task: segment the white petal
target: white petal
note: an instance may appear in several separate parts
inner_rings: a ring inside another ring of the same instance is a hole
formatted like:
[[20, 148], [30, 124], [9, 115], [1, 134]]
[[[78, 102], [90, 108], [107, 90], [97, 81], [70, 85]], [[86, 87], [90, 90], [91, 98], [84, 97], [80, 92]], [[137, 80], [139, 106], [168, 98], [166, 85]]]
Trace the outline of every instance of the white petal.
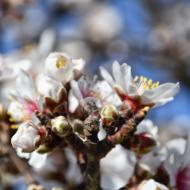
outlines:
[[23, 70], [20, 70], [16, 83], [17, 83], [17, 87], [19, 96], [23, 98], [29, 99], [35, 101], [36, 97], [35, 96], [35, 87], [32, 79], [30, 75]]
[[116, 61], [115, 61], [112, 66], [112, 70], [113, 74], [116, 84], [120, 86], [121, 87], [123, 88], [121, 89], [125, 89], [125, 83], [124, 85], [125, 81], [123, 79], [123, 74], [121, 69], [121, 65]]
[[71, 88], [74, 95], [79, 101], [83, 99], [83, 97], [80, 90], [78, 83], [74, 80], [72, 80], [71, 83]]
[[180, 88], [179, 85], [179, 83], [173, 84], [175, 83], [166, 83], [161, 85], [156, 88], [149, 90], [145, 91], [142, 97], [141, 98], [142, 104], [146, 104], [153, 103], [156, 105], [154, 106], [162, 105], [173, 99], [173, 95], [174, 97], [178, 92]]
[[131, 67], [125, 63], [124, 64], [123, 63], [121, 67], [122, 73], [122, 77], [123, 75], [124, 81], [125, 91], [127, 92], [129, 96], [133, 96], [137, 95], [137, 89], [135, 83], [134, 83], [131, 71]]
[[39, 172], [39, 171], [46, 172], [52, 172], [56, 170], [56, 169], [51, 160], [51, 158], [49, 158], [49, 154], [48, 153], [42, 154], [36, 153], [38, 152], [34, 152], [30, 154], [32, 155], [31, 156], [28, 162], [30, 166], [31, 166], [36, 170]]
[[22, 149], [21, 148], [17, 148], [16, 151], [17, 155], [21, 158], [29, 159], [31, 154], [31, 153], [22, 152]]
[[79, 58], [81, 59], [72, 59], [73, 65], [74, 70], [81, 71], [83, 70], [85, 65], [86, 65], [86, 63], [83, 59]]
[[102, 67], [100, 67], [100, 72], [101, 76], [111, 85], [114, 85], [115, 83], [112, 77], [106, 69]]
[[[103, 187], [103, 188], [111, 190], [118, 189], [125, 185], [126, 183], [132, 175], [134, 170], [134, 164], [136, 163], [131, 163], [127, 158], [127, 151], [119, 145], [118, 145], [110, 151], [100, 162], [101, 170], [101, 184]], [[112, 186], [109, 186], [111, 185], [107, 183], [107, 179], [108, 180], [112, 182]]]
[[100, 124], [99, 129], [98, 136], [97, 134], [99, 141], [103, 140], [106, 136], [106, 132], [103, 127], [102, 124]]
[[27, 123], [22, 123], [17, 130], [17, 131], [14, 135], [11, 140], [11, 145], [12, 143], [13, 148], [18, 149], [16, 148], [20, 148], [25, 152], [32, 152], [35, 148], [35, 144], [38, 139], [39, 141], [40, 135], [39, 137], [38, 132], [36, 126], [30, 122], [25, 122]]
[[46, 55], [52, 50], [55, 43], [56, 36], [54, 31], [50, 29], [47, 29], [43, 31], [40, 37], [40, 39], [39, 44], [37, 48], [39, 49], [37, 50], [40, 54], [42, 56]]
[[151, 135], [156, 139], [158, 138], [158, 133], [157, 135], [158, 131], [158, 127], [154, 125], [152, 121], [150, 119], [146, 119], [144, 120], [138, 125], [137, 130], [135, 133], [138, 134], [145, 132], [150, 134]]
[[49, 97], [53, 99], [57, 100], [58, 97], [57, 96], [58, 92], [62, 89], [62, 84], [59, 82], [58, 82], [50, 77], [47, 76], [43, 74], [40, 74], [36, 79], [36, 84], [38, 93], [43, 96], [45, 97]]
[[170, 184], [171, 186], [175, 185], [176, 181], [176, 175], [178, 171], [182, 164], [183, 160], [183, 154], [185, 150], [186, 143], [185, 139], [181, 138], [179, 138], [171, 140], [166, 143], [165, 147], [167, 151], [167, 158], [164, 162], [164, 166], [166, 169], [170, 177]]
[[21, 70], [28, 71], [32, 65], [31, 61], [27, 59], [22, 59], [24, 60], [21, 60], [13, 64], [10, 64], [9, 67], [13, 69], [15, 76], [18, 75], [19, 71]]
[[69, 111], [72, 113], [74, 113], [77, 108], [79, 105], [79, 101], [78, 100], [74, 95], [72, 91], [73, 90], [70, 90], [68, 99], [69, 101]]
[[120, 106], [122, 102], [121, 101], [119, 97], [116, 93], [108, 83], [109, 82], [103, 81], [99, 81], [99, 83], [98, 81], [94, 87], [94, 92], [97, 92], [97, 101], [96, 103], [98, 107], [101, 107], [107, 104], [111, 104], [116, 106]]
[[140, 186], [136, 189], [139, 190], [158, 190], [156, 189], [165, 190], [169, 190], [167, 187], [157, 182], [152, 179], [147, 180], [149, 181], [142, 182], [142, 184], [140, 184]]

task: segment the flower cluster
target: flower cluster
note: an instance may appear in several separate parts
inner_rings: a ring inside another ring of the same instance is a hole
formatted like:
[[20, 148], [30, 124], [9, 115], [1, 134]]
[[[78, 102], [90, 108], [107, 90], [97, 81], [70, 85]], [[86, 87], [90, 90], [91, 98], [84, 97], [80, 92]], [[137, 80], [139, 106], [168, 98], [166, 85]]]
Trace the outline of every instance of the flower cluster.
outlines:
[[[71, 163], [76, 165], [77, 170], [72, 175], [72, 180], [75, 180], [75, 189], [101, 189], [101, 187], [111, 189], [116, 188], [146, 190], [144, 189], [156, 190], [166, 190], [173, 185], [177, 187], [181, 185], [189, 184], [189, 181], [180, 180], [185, 176], [189, 176], [189, 163], [187, 157], [189, 146], [189, 141], [187, 142], [185, 154], [177, 155], [182, 157], [181, 163], [176, 163], [176, 170], [170, 174], [171, 162], [170, 157], [175, 156], [169, 151], [170, 147], [161, 147], [157, 133], [157, 129], [150, 120], [144, 120], [147, 113], [151, 108], [165, 104], [173, 99], [179, 90], [179, 83], [168, 83], [162, 84], [156, 83], [143, 77], [132, 77], [131, 68], [127, 63], [121, 64], [114, 62], [112, 68], [112, 75], [105, 68], [101, 67], [100, 72], [104, 80], [99, 80], [95, 77], [91, 79], [83, 73], [85, 62], [83, 59], [73, 59], [68, 55], [64, 53], [54, 52], [47, 57], [44, 64], [44, 71], [37, 76], [30, 76], [25, 70], [20, 70], [16, 82], [17, 86], [16, 91], [11, 94], [11, 102], [8, 108], [8, 112], [12, 126], [17, 126], [16, 132], [12, 137], [11, 142], [13, 147], [19, 156], [29, 159], [29, 164], [36, 169], [42, 166], [54, 172], [60, 165], [53, 162], [52, 155], [59, 150], [61, 152], [66, 149], [72, 150], [72, 156], [74, 153], [75, 161]], [[116, 154], [116, 158], [125, 154], [130, 158], [131, 166], [127, 168], [121, 166], [120, 171], [121, 178], [115, 176], [110, 179], [116, 181], [112, 187], [105, 183], [106, 176], [110, 174], [109, 170], [118, 164], [111, 160], [111, 165], [101, 171], [110, 161], [107, 157], [119, 146], [119, 150]], [[65, 171], [64, 184], [68, 189], [72, 189], [70, 179], [71, 174]], [[173, 176], [177, 176], [173, 183]], [[167, 176], [169, 180], [165, 180], [164, 176]]]

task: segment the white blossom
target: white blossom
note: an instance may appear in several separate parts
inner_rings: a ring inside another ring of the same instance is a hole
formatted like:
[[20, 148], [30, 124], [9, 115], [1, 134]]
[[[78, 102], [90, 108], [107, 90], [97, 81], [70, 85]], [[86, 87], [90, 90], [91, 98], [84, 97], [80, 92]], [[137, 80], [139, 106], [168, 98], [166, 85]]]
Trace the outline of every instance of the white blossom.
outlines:
[[114, 87], [117, 92], [120, 96], [122, 100], [126, 100], [133, 109], [136, 109], [138, 106], [138, 104], [143, 105], [159, 106], [164, 104], [172, 100], [179, 90], [179, 83], [173, 84], [175, 83], [166, 83], [161, 85], [160, 86], [158, 82], [153, 84], [152, 80], [147, 80], [146, 78], [142, 77], [133, 79], [131, 72], [131, 67], [125, 63], [121, 65], [116, 61], [115, 60], [112, 67], [113, 77], [112, 77], [107, 70], [102, 67], [100, 69], [102, 77], [113, 87]]
[[70, 58], [67, 54], [64, 53], [54, 52], [49, 54], [45, 61], [45, 69], [47, 74], [57, 80], [64, 83], [63, 84], [69, 83], [68, 82], [70, 81], [80, 74], [81, 74], [82, 71], [85, 65], [85, 64], [84, 60], [80, 59], [74, 59]]
[[30, 152], [34, 151], [41, 138], [41, 134], [40, 136], [39, 131], [37, 126], [30, 122], [24, 122], [26, 123], [22, 123], [17, 130], [17, 131], [14, 135], [11, 140], [11, 145], [12, 143], [13, 148], [17, 149], [18, 148], [22, 149], [23, 152]]

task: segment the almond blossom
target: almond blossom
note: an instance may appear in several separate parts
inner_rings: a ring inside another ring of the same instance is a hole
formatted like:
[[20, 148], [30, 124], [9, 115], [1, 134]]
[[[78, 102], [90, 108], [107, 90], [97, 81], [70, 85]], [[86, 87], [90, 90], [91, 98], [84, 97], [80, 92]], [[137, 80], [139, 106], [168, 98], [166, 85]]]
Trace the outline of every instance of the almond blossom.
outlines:
[[37, 146], [38, 146], [41, 139], [42, 138], [46, 135], [46, 133], [45, 129], [34, 124], [30, 122], [25, 122], [25, 123], [20, 124], [18, 129], [14, 135], [11, 140], [11, 145], [12, 143], [13, 148], [17, 149], [18, 148], [22, 149], [23, 152], [30, 152], [34, 151]]
[[127, 101], [130, 106], [133, 110], [137, 110], [139, 108], [138, 107], [147, 105], [152, 106], [159, 106], [164, 104], [172, 100], [179, 90], [179, 83], [173, 84], [175, 83], [165, 83], [161, 85], [160, 86], [158, 82], [154, 83], [153, 84], [152, 80], [148, 80], [147, 78], [143, 77], [133, 79], [131, 72], [131, 67], [125, 63], [121, 65], [116, 61], [113, 64], [112, 68], [113, 78], [112, 76], [105, 68], [101, 67], [100, 70], [102, 76], [116, 91], [120, 97], [123, 101]]
[[79, 76], [80, 76], [85, 65], [85, 61], [82, 59], [73, 59], [69, 57], [70, 56], [64, 53], [54, 52], [49, 54], [45, 61], [45, 69], [47, 74], [57, 80], [65, 84]]

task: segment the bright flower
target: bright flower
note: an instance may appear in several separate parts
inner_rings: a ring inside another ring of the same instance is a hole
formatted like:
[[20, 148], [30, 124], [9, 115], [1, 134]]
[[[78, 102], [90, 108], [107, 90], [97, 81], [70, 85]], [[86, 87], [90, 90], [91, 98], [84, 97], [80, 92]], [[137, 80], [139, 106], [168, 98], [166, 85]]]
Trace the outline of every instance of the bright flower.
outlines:
[[64, 83], [63, 84], [69, 83], [68, 82], [77, 77], [80, 75], [85, 65], [85, 61], [81, 59], [71, 59], [67, 54], [63, 53], [53, 52], [55, 53], [50, 53], [48, 57], [46, 58], [45, 63], [45, 69], [47, 74], [57, 80]]
[[123, 101], [127, 101], [131, 108], [135, 111], [137, 110], [139, 106], [143, 106], [147, 105], [152, 106], [159, 106], [164, 104], [172, 100], [173, 100], [173, 96], [175, 96], [179, 90], [179, 83], [173, 84], [175, 83], [166, 83], [161, 85], [160, 86], [158, 82], [154, 83], [153, 84], [152, 80], [147, 80], [146, 78], [142, 77], [133, 79], [132, 76], [131, 71], [131, 67], [125, 63], [121, 65], [116, 61], [115, 60], [112, 67], [113, 77], [111, 76], [107, 70], [102, 67], [100, 69], [102, 77], [113, 87], [119, 95], [120, 97]]
[[11, 140], [11, 145], [12, 143], [13, 148], [17, 149], [18, 148], [22, 149], [23, 152], [31, 152], [35, 150], [39, 144], [39, 143], [41, 139], [42, 138], [46, 136], [46, 132], [44, 128], [36, 126], [36, 125], [30, 122], [25, 122], [20, 125], [17, 131], [14, 135]]
[[159, 183], [152, 179], [145, 181], [143, 181], [137, 188], [137, 190], [169, 190], [167, 187]]

